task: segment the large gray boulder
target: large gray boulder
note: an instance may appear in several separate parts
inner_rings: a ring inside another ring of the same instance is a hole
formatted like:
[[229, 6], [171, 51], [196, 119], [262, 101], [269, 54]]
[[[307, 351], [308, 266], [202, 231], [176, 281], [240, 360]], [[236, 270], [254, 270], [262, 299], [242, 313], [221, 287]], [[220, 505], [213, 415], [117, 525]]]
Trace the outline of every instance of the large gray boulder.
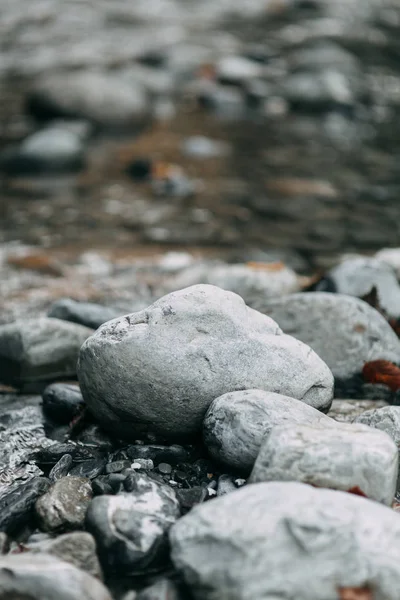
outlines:
[[249, 481], [255, 483], [267, 481], [297, 481], [321, 487], [355, 492], [382, 503], [391, 505], [396, 489], [398, 469], [398, 448], [388, 434], [362, 425], [342, 423], [333, 428], [309, 425], [298, 425], [287, 424], [273, 428], [263, 441]]
[[78, 600], [112, 600], [111, 595], [101, 582], [73, 565], [47, 554], [33, 554], [29, 552], [11, 555], [0, 556], [0, 600], [22, 599], [31, 600]]
[[400, 316], [400, 287], [394, 269], [386, 262], [377, 258], [369, 257], [356, 257], [347, 259], [331, 270], [328, 274], [334, 283], [339, 293], [360, 297], [367, 295], [374, 287], [376, 288], [380, 306], [387, 312], [389, 316], [396, 318]]
[[78, 367], [79, 379], [83, 396], [90, 409], [104, 426], [123, 436], [134, 439], [140, 434], [151, 432], [166, 437], [187, 437], [200, 431], [204, 415], [213, 399], [227, 392], [252, 388], [259, 388], [292, 396], [320, 410], [327, 410], [331, 404], [333, 381], [332, 374], [320, 358], [308, 347], [282, 332], [273, 320], [249, 308], [239, 296], [210, 285], [199, 285], [166, 295], [145, 310], [113, 320], [103, 325], [81, 347]]
[[80, 325], [52, 318], [43, 317], [16, 321], [12, 323], [0, 326], [0, 381], [18, 386], [31, 382], [42, 381], [48, 381], [63, 377], [71, 377], [76, 375], [76, 365], [80, 346], [91, 334], [93, 330]]
[[305, 403], [283, 395], [254, 389], [228, 393], [216, 398], [211, 404], [206, 414], [203, 425], [203, 436], [205, 445], [213, 458], [222, 463], [245, 474], [249, 474], [259, 453], [263, 438], [273, 428], [279, 425], [290, 424], [322, 424], [326, 427], [337, 425], [334, 421], [319, 411]]
[[362, 300], [345, 295], [321, 292], [301, 293], [289, 295], [279, 299], [266, 300], [263, 304], [263, 311], [276, 321], [285, 333], [293, 336], [307, 344], [324, 360], [338, 379], [346, 379], [361, 371], [366, 362], [378, 359], [385, 359], [396, 363], [400, 361], [400, 341], [383, 316]]
[[319, 489], [301, 483], [276, 482], [249, 485], [235, 492], [199, 506], [178, 521], [171, 529], [172, 560], [189, 585], [197, 600], [245, 600], [281, 598], [301, 600], [337, 600], [341, 588], [364, 588], [371, 590], [371, 597], [387, 600], [397, 600], [400, 571], [400, 520], [393, 510], [380, 504], [355, 495], [331, 490]]

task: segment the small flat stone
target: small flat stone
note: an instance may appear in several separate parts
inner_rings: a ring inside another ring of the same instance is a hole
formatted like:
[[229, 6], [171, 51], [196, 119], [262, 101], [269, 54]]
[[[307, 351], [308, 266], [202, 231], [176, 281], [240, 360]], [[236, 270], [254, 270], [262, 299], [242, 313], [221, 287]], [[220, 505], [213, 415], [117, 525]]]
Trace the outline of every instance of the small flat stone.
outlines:
[[35, 507], [36, 515], [42, 529], [46, 531], [56, 531], [81, 528], [84, 524], [86, 513], [92, 497], [92, 491], [90, 483], [86, 478], [72, 477], [64, 477], [56, 482], [36, 503]]
[[46, 493], [50, 486], [50, 482], [47, 478], [38, 477], [19, 485], [0, 499], [0, 530], [9, 533], [13, 533], [25, 525], [29, 522], [33, 514], [32, 510], [37, 499]]
[[80, 324], [93, 329], [97, 329], [100, 325], [121, 315], [121, 311], [89, 302], [78, 302], [69, 298], [63, 298], [55, 302], [51, 307], [47, 316]]
[[106, 459], [98, 459], [86, 460], [73, 467], [69, 474], [71, 476], [84, 478], [93, 479], [102, 474], [105, 471]]
[[105, 481], [97, 478], [92, 481], [92, 491], [94, 496], [102, 495], [107, 494], [113, 494], [113, 491], [112, 487]]
[[126, 451], [128, 456], [133, 460], [142, 459], [151, 459], [156, 467], [160, 462], [167, 462], [172, 465], [175, 465], [181, 462], [184, 462], [188, 459], [189, 455], [186, 449], [179, 445], [164, 446], [162, 445], [133, 445], [128, 447]]
[[49, 473], [49, 477], [50, 481], [54, 483], [56, 481], [66, 476], [71, 468], [73, 462], [73, 458], [70, 454], [66, 454], [60, 458], [60, 459], [54, 466]]
[[195, 486], [188, 489], [178, 489], [176, 492], [183, 514], [184, 514], [190, 510], [195, 506], [203, 502], [207, 499], [207, 488], [199, 486]]
[[166, 463], [160, 463], [157, 468], [160, 474], [164, 475], [168, 475], [171, 474], [172, 470], [172, 466], [170, 464]]

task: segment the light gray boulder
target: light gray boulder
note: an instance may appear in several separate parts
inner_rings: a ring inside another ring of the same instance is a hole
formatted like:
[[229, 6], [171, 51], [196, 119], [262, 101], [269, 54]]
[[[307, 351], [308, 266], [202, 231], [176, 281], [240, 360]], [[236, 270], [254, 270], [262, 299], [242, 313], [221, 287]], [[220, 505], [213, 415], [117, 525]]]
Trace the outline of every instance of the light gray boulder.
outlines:
[[389, 405], [385, 400], [356, 400], [334, 399], [327, 415], [338, 422], [350, 423], [356, 421], [356, 418], [364, 413], [376, 408], [382, 408]]
[[85, 478], [67, 476], [60, 479], [54, 483], [47, 493], [37, 500], [35, 508], [37, 518], [42, 529], [46, 531], [55, 531], [69, 529], [75, 529], [83, 527], [85, 520], [86, 512], [92, 498], [92, 488], [89, 480]]
[[364, 412], [355, 418], [353, 422], [363, 424], [368, 426], [385, 432], [392, 438], [398, 448], [400, 448], [400, 406], [386, 406], [388, 407], [376, 408]]
[[223, 289], [240, 295], [246, 303], [256, 308], [254, 304], [267, 298], [272, 298], [300, 291], [300, 279], [292, 269], [279, 262], [267, 264], [259, 263], [258, 268], [256, 262], [253, 266], [246, 264], [232, 264], [203, 262], [184, 270], [177, 276], [167, 283], [166, 291], [173, 291], [198, 284], [208, 284], [217, 286]]
[[388, 263], [373, 257], [356, 257], [345, 260], [334, 268], [328, 273], [339, 293], [360, 297], [367, 295], [376, 286], [380, 306], [387, 312], [389, 316], [396, 318], [400, 316], [400, 287], [394, 270]]
[[173, 562], [188, 584], [196, 600], [247, 600], [262, 599], [330, 600], [337, 599], [341, 588], [368, 588], [375, 599], [397, 600], [400, 571], [400, 520], [394, 511], [385, 506], [358, 496], [337, 491], [321, 489], [295, 482], [276, 482], [249, 485], [235, 492], [196, 507], [174, 525], [170, 531]]
[[379, 359], [385, 359], [396, 363], [400, 361], [400, 341], [383, 316], [365, 302], [349, 296], [324, 292], [292, 294], [279, 299], [265, 300], [261, 309], [277, 322], [284, 332], [297, 338], [310, 346], [326, 363], [338, 379], [346, 379], [360, 372], [366, 362]]
[[79, 379], [83, 396], [90, 409], [104, 426], [123, 436], [133, 439], [149, 432], [168, 437], [187, 437], [200, 431], [205, 413], [213, 399], [227, 392], [243, 389], [258, 388], [289, 395], [321, 410], [328, 410], [332, 397], [333, 377], [327, 366], [310, 348], [283, 333], [273, 320], [247, 307], [240, 297], [213, 286], [199, 285], [164, 296], [145, 310], [113, 320], [103, 325], [82, 345], [78, 365]]
[[287, 424], [322, 424], [327, 427], [336, 425], [334, 421], [313, 407], [293, 398], [272, 392], [266, 392], [262, 390], [253, 389], [228, 393], [216, 398], [211, 404], [206, 414], [203, 425], [203, 437], [205, 445], [212, 457], [219, 462], [245, 474], [249, 474], [259, 453], [263, 438], [275, 426]]
[[147, 96], [142, 86], [126, 81], [122, 78], [111, 74], [85, 71], [59, 74], [51, 74], [44, 77], [35, 84], [29, 95], [28, 106], [31, 112], [35, 114], [65, 117], [83, 118], [107, 127], [120, 127], [139, 124], [149, 113]]
[[100, 559], [103, 567], [108, 573], [136, 573], [141, 569], [150, 566], [156, 566], [163, 562], [167, 556], [166, 533], [171, 526], [180, 516], [179, 502], [173, 489], [166, 485], [157, 482], [144, 475], [136, 475], [133, 480], [132, 490], [128, 493], [123, 492], [116, 496], [108, 495], [98, 496], [93, 499], [87, 512], [86, 523], [87, 530], [92, 533], [96, 540]]
[[43, 317], [16, 321], [12, 323], [0, 326], [0, 381], [13, 385], [20, 386], [26, 383], [44, 380], [48, 381], [63, 377], [71, 377], [76, 375], [76, 365], [80, 346], [91, 335], [92, 330], [81, 325], [70, 323], [57, 319]]
[[102, 583], [87, 573], [66, 562], [47, 554], [33, 554], [29, 552], [12, 555], [0, 556], [0, 600], [15, 598], [34, 600], [81, 600], [112, 600], [111, 596]]
[[102, 573], [99, 561], [96, 552], [96, 544], [92, 535], [87, 532], [81, 531], [77, 531], [60, 535], [54, 538], [47, 539], [25, 545], [25, 548], [34, 554], [41, 553], [49, 554], [69, 563], [97, 578], [102, 579]]
[[284, 425], [273, 428], [264, 439], [249, 480], [253, 483], [268, 481], [297, 481], [311, 484], [315, 486], [354, 492], [387, 505], [391, 505], [396, 489], [398, 469], [398, 450], [392, 439], [386, 433], [361, 425], [343, 424], [329, 429], [321, 426], [303, 425]]

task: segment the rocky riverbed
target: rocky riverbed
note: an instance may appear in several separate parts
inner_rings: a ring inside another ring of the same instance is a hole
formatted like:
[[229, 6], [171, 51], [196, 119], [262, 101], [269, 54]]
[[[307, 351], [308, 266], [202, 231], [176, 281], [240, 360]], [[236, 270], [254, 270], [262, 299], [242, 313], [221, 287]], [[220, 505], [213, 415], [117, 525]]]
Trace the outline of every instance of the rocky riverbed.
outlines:
[[2, 0], [0, 12], [0, 597], [39, 600], [226, 600], [398, 600], [399, 596], [400, 294], [398, 178], [400, 79], [398, 53], [400, 6], [398, 0], [202, 0], [95, 0]]

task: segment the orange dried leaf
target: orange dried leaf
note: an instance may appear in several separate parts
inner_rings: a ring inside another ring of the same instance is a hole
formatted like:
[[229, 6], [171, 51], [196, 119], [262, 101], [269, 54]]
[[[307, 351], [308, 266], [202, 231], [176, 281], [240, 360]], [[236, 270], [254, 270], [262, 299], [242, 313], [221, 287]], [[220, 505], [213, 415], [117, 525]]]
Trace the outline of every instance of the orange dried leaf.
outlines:
[[348, 493], [364, 497], [367, 497], [367, 495], [363, 492], [359, 486], [354, 486], [348, 490]]
[[400, 389], [400, 368], [389, 361], [385, 360], [377, 360], [365, 363], [362, 372], [365, 381], [369, 383], [379, 383], [387, 385], [393, 392], [395, 392]]
[[369, 588], [365, 587], [345, 587], [338, 589], [339, 596], [339, 600], [373, 600], [372, 592]]

